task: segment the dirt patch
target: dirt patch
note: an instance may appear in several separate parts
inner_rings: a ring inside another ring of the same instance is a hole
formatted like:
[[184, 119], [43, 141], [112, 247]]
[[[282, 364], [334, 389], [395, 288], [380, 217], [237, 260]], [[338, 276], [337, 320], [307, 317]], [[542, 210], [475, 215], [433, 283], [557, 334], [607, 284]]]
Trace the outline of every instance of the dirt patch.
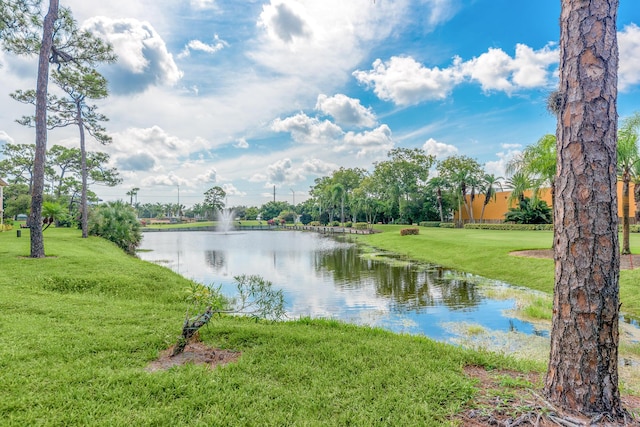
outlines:
[[222, 349], [215, 349], [207, 346], [200, 342], [192, 342], [187, 345], [182, 353], [172, 357], [173, 346], [161, 352], [158, 358], [149, 364], [145, 369], [149, 372], [155, 372], [161, 370], [167, 370], [175, 366], [180, 366], [188, 363], [208, 365], [211, 368], [229, 363], [236, 362], [242, 354], [240, 352]]
[[465, 410], [456, 416], [455, 420], [460, 422], [464, 427], [497, 426], [533, 426], [546, 427], [555, 426], [574, 427], [595, 425], [600, 426], [640, 426], [640, 397], [634, 396], [622, 396], [623, 407], [629, 412], [626, 422], [614, 423], [604, 417], [597, 420], [579, 416], [565, 414], [544, 399], [542, 391], [543, 375], [539, 373], [523, 373], [506, 370], [498, 370], [486, 371], [483, 367], [473, 366], [464, 367], [466, 375], [478, 380], [478, 394], [471, 408]]
[[[525, 257], [542, 258], [553, 259], [553, 249], [540, 249], [538, 250], [529, 250], [510, 252], [510, 255], [517, 256]], [[635, 269], [640, 268], [640, 255], [633, 254], [629, 255], [620, 255], [620, 266], [621, 270], [631, 270]]]

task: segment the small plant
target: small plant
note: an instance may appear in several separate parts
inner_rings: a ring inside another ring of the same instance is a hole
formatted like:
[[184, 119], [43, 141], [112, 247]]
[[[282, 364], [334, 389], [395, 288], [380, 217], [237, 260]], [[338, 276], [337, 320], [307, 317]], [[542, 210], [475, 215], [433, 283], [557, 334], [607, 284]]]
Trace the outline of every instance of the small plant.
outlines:
[[89, 234], [102, 237], [114, 243], [130, 255], [135, 255], [135, 251], [142, 239], [142, 234], [140, 230], [140, 224], [137, 218], [135, 210], [130, 206], [121, 201], [116, 201], [101, 205], [91, 210], [89, 218]]
[[[182, 353], [190, 340], [195, 337], [200, 328], [208, 324], [214, 315], [223, 313], [248, 315], [256, 319], [280, 320], [285, 317], [283, 290], [274, 290], [272, 283], [256, 275], [242, 275], [233, 277], [237, 284], [238, 296], [233, 299], [227, 299], [220, 291], [220, 287], [216, 288], [197, 283], [193, 283], [187, 291], [187, 296], [186, 300], [189, 305], [187, 309], [181, 335], [173, 349], [172, 357]], [[190, 317], [190, 312], [201, 313]]]
[[412, 235], [418, 235], [419, 233], [419, 229], [417, 228], [406, 228], [401, 230], [400, 232], [401, 236]]

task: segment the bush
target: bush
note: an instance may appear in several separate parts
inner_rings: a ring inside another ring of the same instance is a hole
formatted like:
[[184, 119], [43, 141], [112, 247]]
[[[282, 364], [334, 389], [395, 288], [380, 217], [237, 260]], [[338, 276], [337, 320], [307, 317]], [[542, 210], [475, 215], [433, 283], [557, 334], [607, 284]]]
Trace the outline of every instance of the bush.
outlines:
[[534, 231], [553, 231], [553, 224], [516, 224], [512, 223], [492, 224], [469, 223], [464, 225], [464, 229], [473, 229], [496, 230], [511, 230]]
[[516, 208], [510, 208], [508, 212], [505, 215], [505, 222], [510, 222], [518, 224], [548, 224], [552, 223], [552, 210], [544, 200], [525, 198], [519, 202], [519, 206]]
[[116, 201], [101, 205], [94, 208], [90, 211], [89, 220], [89, 234], [104, 238], [114, 243], [130, 255], [135, 255], [135, 251], [142, 239], [142, 234], [135, 210], [127, 204], [121, 201]]
[[419, 233], [419, 229], [417, 228], [406, 228], [401, 230], [400, 232], [401, 236], [410, 235], [418, 235]]
[[347, 223], [346, 221], [344, 226], [347, 228], [352, 228], [353, 224], [351, 221], [348, 221]]
[[441, 223], [437, 221], [421, 221], [423, 222], [419, 222], [419, 226], [424, 227], [440, 227], [441, 225]]
[[336, 227], [340, 226], [340, 222], [338, 221], [332, 221], [330, 224], [331, 226]]
[[321, 226], [321, 225], [320, 221], [312, 221], [308, 224], [311, 226], [317, 227]]
[[440, 223], [439, 226], [441, 228], [455, 228], [455, 223]]
[[368, 228], [369, 226], [369, 224], [365, 222], [358, 222], [354, 224], [353, 227], [354, 228], [358, 230], [363, 230]]

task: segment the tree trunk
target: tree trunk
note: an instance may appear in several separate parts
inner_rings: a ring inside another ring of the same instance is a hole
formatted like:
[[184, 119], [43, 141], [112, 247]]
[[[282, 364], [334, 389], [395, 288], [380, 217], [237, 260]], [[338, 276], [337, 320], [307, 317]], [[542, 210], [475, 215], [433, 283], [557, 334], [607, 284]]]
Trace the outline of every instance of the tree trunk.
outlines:
[[85, 141], [84, 125], [82, 115], [81, 104], [77, 102], [76, 107], [77, 107], [76, 118], [79, 128], [80, 140], [81, 162], [81, 178], [82, 182], [81, 187], [81, 220], [82, 238], [88, 238], [88, 214], [87, 191], [87, 183], [88, 177]]
[[444, 222], [443, 210], [442, 201], [442, 193], [440, 188], [439, 187], [436, 191], [437, 197], [437, 202], [439, 211], [440, 219], [441, 222]]
[[622, 207], [623, 235], [623, 242], [621, 254], [626, 255], [631, 254], [630, 247], [630, 241], [629, 243], [630, 235], [629, 213], [630, 207], [630, 192], [629, 188], [630, 178], [629, 174], [626, 170], [622, 177]]
[[44, 188], [47, 136], [47, 102], [49, 67], [49, 58], [53, 42], [53, 31], [58, 12], [58, 0], [50, 0], [49, 8], [43, 23], [43, 35], [39, 55], [36, 95], [36, 145], [32, 176], [33, 180], [31, 191], [31, 207], [29, 216], [30, 238], [30, 256], [34, 258], [45, 258], [44, 242], [42, 224], [42, 208]]
[[545, 382], [545, 392], [550, 401], [566, 410], [587, 415], [606, 414], [615, 417], [623, 416], [618, 385], [618, 298], [619, 260], [617, 200], [616, 186], [617, 82], [618, 50], [616, 36], [616, 21], [618, 0], [562, 0], [560, 59], [560, 94], [563, 101], [558, 113], [557, 140], [558, 159], [554, 214], [555, 242], [555, 285], [550, 360]]

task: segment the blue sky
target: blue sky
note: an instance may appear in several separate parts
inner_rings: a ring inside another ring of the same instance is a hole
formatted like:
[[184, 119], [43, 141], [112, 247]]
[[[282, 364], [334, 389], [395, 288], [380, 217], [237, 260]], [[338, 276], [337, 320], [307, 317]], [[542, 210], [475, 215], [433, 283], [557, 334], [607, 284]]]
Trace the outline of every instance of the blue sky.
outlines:
[[[555, 119], [545, 110], [545, 100], [557, 83], [560, 0], [253, 0], [235, 1], [209, 0], [113, 0], [99, 4], [77, 0], [60, 2], [72, 9], [80, 24], [112, 42], [120, 61], [101, 70], [110, 80], [111, 97], [96, 103], [111, 120], [106, 124], [114, 142], [105, 148], [90, 140], [88, 149], [107, 151], [125, 181], [116, 188], [93, 187], [103, 200], [127, 199], [126, 191], [139, 186], [138, 202], [177, 202], [190, 206], [203, 200], [204, 191], [217, 184], [228, 192], [228, 205], [260, 205], [272, 199], [275, 185], [277, 200], [302, 202], [314, 180], [340, 167], [372, 168], [392, 147], [421, 148], [441, 159], [453, 154], [475, 157], [488, 172], [504, 176], [504, 164], [522, 148], [555, 131]], [[640, 109], [640, 7], [633, 1], [621, 1], [618, 23], [620, 59], [618, 112], [622, 118]], [[8, 92], [35, 86], [35, 60], [0, 54], [0, 61], [0, 141], [34, 142], [33, 131], [16, 125], [12, 120], [31, 111], [8, 98]], [[76, 146], [78, 137], [70, 128], [49, 133], [49, 144]]]

